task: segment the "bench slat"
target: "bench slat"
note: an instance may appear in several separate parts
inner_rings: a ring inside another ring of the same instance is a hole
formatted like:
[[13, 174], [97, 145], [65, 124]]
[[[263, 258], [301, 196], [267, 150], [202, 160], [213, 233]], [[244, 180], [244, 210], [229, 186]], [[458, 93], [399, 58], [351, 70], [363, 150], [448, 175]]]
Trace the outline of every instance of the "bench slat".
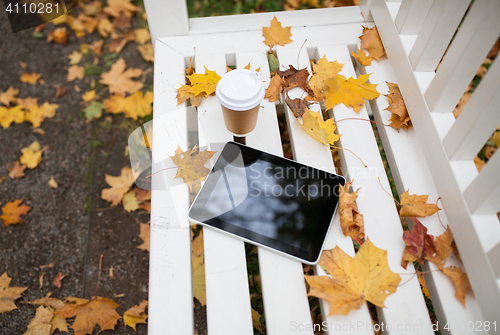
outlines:
[[[204, 241], [207, 311], [207, 325], [209, 334], [233, 334], [236, 328], [239, 334], [253, 334], [245, 250], [243, 242], [209, 228], [204, 228]], [[203, 131], [203, 136], [209, 147], [213, 149], [212, 143], [224, 143], [233, 139], [233, 137], [224, 126], [221, 109], [216, 97], [211, 96], [204, 100], [198, 108], [198, 115]], [[226, 72], [226, 66], [225, 55], [221, 54], [209, 55], [200, 54], [195, 57], [195, 73], [205, 73], [205, 67], [212, 71], [216, 71], [219, 76], [223, 76]], [[229, 311], [230, 317], [226, 316]]]
[[[312, 334], [312, 323], [301, 263], [263, 248], [258, 248], [260, 272], [265, 314], [267, 335], [277, 335], [291, 332], [299, 334]], [[246, 144], [259, 149], [279, 156], [283, 155], [275, 105], [264, 100], [261, 104], [266, 107], [260, 112], [257, 126], [253, 133], [246, 137]], [[269, 81], [269, 69], [265, 53], [236, 53], [237, 68], [242, 68], [247, 65], [249, 60], [254, 60], [256, 64], [265, 63], [260, 72], [261, 77]]]
[[483, 0], [474, 2], [452, 43], [449, 48], [443, 61], [438, 69], [434, 78], [426, 92], [425, 97], [430, 111], [440, 113], [451, 113], [465, 91], [493, 45], [500, 35], [500, 20], [498, 20], [498, 13], [500, 13], [500, 2], [495, 0]]
[[401, 4], [400, 8], [395, 20], [396, 26], [400, 34], [411, 35], [418, 34], [431, 7], [433, 0], [403, 0]]
[[[364, 217], [366, 235], [377, 247], [388, 251], [387, 258], [390, 269], [396, 273], [404, 273], [410, 275], [402, 275], [402, 280], [396, 292], [385, 299], [386, 308], [377, 308], [379, 320], [387, 325], [392, 325], [394, 333], [398, 333], [397, 328], [403, 326], [406, 334], [433, 334], [432, 327], [417, 277], [413, 275], [415, 271], [411, 263], [405, 271], [400, 265], [405, 244], [402, 238], [403, 230], [394, 202], [385, 190], [390, 190], [390, 186], [386, 176], [384, 167], [370, 123], [357, 120], [337, 121], [345, 118], [354, 117], [369, 119], [365, 106], [361, 109], [359, 114], [341, 104], [334, 106], [333, 111], [339, 132], [342, 136], [337, 145], [350, 149], [363, 159], [368, 168], [364, 168], [356, 157], [349, 153], [339, 153], [345, 170], [353, 181], [353, 189], [361, 188], [358, 194], [357, 204], [360, 212]], [[355, 77], [355, 73], [347, 46], [325, 46], [318, 48], [319, 55], [326, 54], [327, 59], [331, 61], [335, 60], [345, 64], [341, 72], [347, 78], [351, 76]]]

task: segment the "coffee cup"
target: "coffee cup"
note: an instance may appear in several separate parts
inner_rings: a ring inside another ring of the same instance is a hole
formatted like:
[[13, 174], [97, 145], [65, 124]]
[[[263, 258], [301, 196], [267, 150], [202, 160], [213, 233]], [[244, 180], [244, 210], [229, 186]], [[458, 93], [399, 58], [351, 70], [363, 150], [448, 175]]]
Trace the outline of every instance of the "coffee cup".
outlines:
[[235, 69], [224, 75], [219, 81], [216, 88], [216, 96], [221, 105], [224, 120], [226, 128], [235, 136], [241, 137], [247, 135], [254, 130], [256, 125], [261, 102], [265, 94], [265, 90], [261, 79], [258, 72], [244, 69]]

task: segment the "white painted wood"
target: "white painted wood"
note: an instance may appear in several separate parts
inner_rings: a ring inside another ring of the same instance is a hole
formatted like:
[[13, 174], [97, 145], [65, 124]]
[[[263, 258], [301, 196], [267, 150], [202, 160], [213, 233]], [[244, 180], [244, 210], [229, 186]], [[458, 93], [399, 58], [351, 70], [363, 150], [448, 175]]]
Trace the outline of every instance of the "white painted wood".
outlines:
[[425, 98], [429, 107], [432, 112], [443, 113], [450, 113], [452, 112], [493, 45], [500, 35], [500, 20], [498, 20], [498, 13], [500, 13], [500, 2], [495, 0], [485, 0], [474, 2], [452, 43], [432, 82], [425, 94]]
[[500, 123], [500, 62], [495, 62], [491, 67], [465, 107], [456, 122], [443, 140], [443, 144], [451, 160], [470, 160], [474, 158]]
[[495, 272], [497, 275], [497, 277], [500, 277], [500, 243], [493, 248], [493, 249], [488, 252], [488, 257], [489, 257]]
[[[245, 250], [243, 242], [229, 236], [208, 228], [204, 228], [204, 246], [207, 307], [207, 326], [209, 334], [233, 334], [237, 328], [239, 334], [253, 334]], [[233, 139], [233, 137], [226, 128], [223, 122], [221, 109], [216, 97], [212, 96], [204, 100], [198, 108], [198, 115], [203, 132], [203, 136], [207, 143], [209, 149], [220, 148], [217, 143], [222, 144]], [[195, 73], [205, 73], [205, 67], [212, 71], [216, 71], [219, 76], [223, 76], [226, 72], [225, 55], [221, 54], [209, 55], [197, 54], [195, 61]], [[226, 316], [229, 311], [230, 317]]]
[[[417, 278], [411, 275], [415, 271], [410, 263], [405, 271], [401, 266], [401, 258], [405, 245], [402, 239], [403, 231], [397, 210], [393, 200], [384, 190], [390, 190], [389, 184], [370, 123], [357, 120], [338, 121], [345, 118], [356, 117], [369, 120], [365, 106], [361, 109], [359, 115], [351, 109], [339, 104], [333, 108], [333, 113], [337, 122], [338, 131], [342, 136], [338, 144], [355, 152], [365, 163], [368, 167], [364, 169], [356, 157], [347, 152], [342, 154], [350, 178], [354, 179], [353, 189], [361, 188], [358, 194], [357, 204], [360, 212], [364, 215], [365, 229], [365, 235], [379, 248], [387, 250], [387, 255], [389, 267], [395, 273], [403, 273], [409, 275], [402, 275], [402, 283], [394, 294], [390, 295], [385, 301], [386, 308], [377, 308], [379, 320], [394, 327], [392, 333], [398, 333], [396, 325], [421, 325], [408, 331], [404, 329], [406, 334], [433, 334], [432, 327]], [[320, 54], [326, 53], [327, 57], [330, 61], [336, 60], [341, 63], [345, 63], [341, 73], [348, 78], [355, 75], [349, 52], [346, 46], [326, 46], [318, 49]]]
[[[312, 331], [305, 330], [307, 326], [311, 329], [312, 323], [301, 263], [270, 251], [263, 248], [258, 248], [260, 272], [266, 322], [266, 329], [268, 334], [285, 334], [291, 332], [301, 334], [312, 334]], [[262, 103], [265, 108], [261, 110], [256, 128], [251, 134], [246, 137], [246, 144], [259, 149], [279, 156], [283, 155], [276, 111], [274, 103], [269, 103], [266, 98]], [[267, 86], [270, 79], [269, 69], [265, 53], [236, 53], [236, 64], [239, 69], [247, 65], [250, 60], [258, 66], [264, 62], [264, 66], [260, 69], [260, 75], [265, 81]]]
[[466, 179], [474, 167], [472, 162], [456, 162], [450, 163], [443, 147], [439, 145], [440, 139], [425, 100], [421, 95], [410, 93], [419, 91], [418, 85], [412, 73], [412, 69], [402, 47], [398, 42], [398, 33], [390, 18], [390, 13], [384, 0], [374, 0], [371, 11], [377, 25], [389, 59], [398, 60], [391, 63], [394, 73], [403, 95], [420, 145], [423, 151], [425, 159], [438, 192], [441, 197], [443, 207], [448, 217], [450, 226], [452, 230], [472, 287], [479, 303], [485, 320], [495, 320], [500, 313], [500, 293], [499, 286], [483, 247], [485, 239], [484, 234], [477, 232], [481, 225], [499, 220], [495, 217], [486, 215], [471, 217], [460, 189], [461, 179]]
[[189, 32], [189, 27], [187, 6], [185, 1], [153, 1], [144, 1], [145, 8], [152, 42], [156, 44], [156, 39], [160, 37], [184, 35]]
[[372, 21], [373, 19], [371, 15], [370, 10], [371, 0], [360, 0], [359, 2], [359, 6], [363, 15], [364, 19], [368, 21]]
[[432, 5], [419, 33], [416, 41], [409, 55], [410, 61], [413, 67], [414, 71], [435, 71], [453, 36], [467, 9], [471, 1], [469, 0], [434, 0]]
[[[408, 132], [402, 129], [399, 133], [393, 128], [377, 125], [378, 129], [399, 195], [408, 190], [413, 194], [429, 194], [429, 202], [438, 198], [438, 194], [429, 171], [421, 148], [418, 143], [414, 129], [410, 128]], [[437, 266], [433, 263], [428, 262], [422, 270], [431, 272], [426, 273], [425, 277], [435, 312], [443, 334], [447, 332], [444, 328], [445, 324], [458, 325], [464, 322], [483, 320], [477, 301], [471, 291], [466, 297], [467, 309], [455, 298], [455, 289], [447, 276], [437, 270]], [[371, 66], [366, 66], [366, 72], [371, 73], [370, 82], [374, 83], [389, 82], [394, 83], [396, 80], [388, 59], [381, 59], [381, 62], [372, 62]], [[439, 214], [424, 218], [418, 218], [428, 229], [428, 233], [435, 236], [441, 236], [448, 221], [444, 212], [440, 210]], [[385, 124], [390, 124], [389, 120], [392, 114], [386, 110], [388, 103], [386, 96], [381, 96], [370, 104], [376, 121]], [[446, 266], [463, 266], [453, 253], [447, 260]], [[469, 334], [468, 330], [463, 331], [460, 327], [453, 327], [451, 334]], [[385, 83], [376, 87], [382, 93], [387, 94], [389, 89]]]
[[500, 211], [500, 155], [494, 154], [492, 157], [464, 193], [465, 198], [469, 205], [469, 208], [472, 213], [479, 214], [495, 214]]
[[396, 26], [400, 34], [409, 35], [418, 34], [427, 15], [432, 4], [433, 0], [403, 0], [400, 8], [395, 20]]

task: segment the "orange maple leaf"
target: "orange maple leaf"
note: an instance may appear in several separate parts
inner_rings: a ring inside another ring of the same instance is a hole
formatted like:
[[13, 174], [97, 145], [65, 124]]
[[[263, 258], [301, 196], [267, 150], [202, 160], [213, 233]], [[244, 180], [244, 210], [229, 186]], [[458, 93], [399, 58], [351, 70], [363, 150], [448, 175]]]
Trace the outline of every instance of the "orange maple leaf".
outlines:
[[109, 202], [114, 206], [118, 204], [122, 201], [123, 197], [134, 183], [135, 182], [132, 170], [131, 168], [126, 166], [121, 169], [121, 175], [117, 177], [105, 174], [105, 179], [107, 184], [111, 186], [111, 188], [103, 189], [101, 193], [101, 198]]
[[19, 199], [9, 202], [1, 208], [3, 213], [0, 217], [2, 220], [5, 227], [7, 227], [12, 224], [22, 223], [21, 215], [26, 215], [31, 208], [30, 206], [22, 205], [20, 204], [24, 201], [22, 199]]
[[110, 94], [120, 94], [125, 95], [128, 93], [133, 93], [139, 90], [143, 87], [143, 83], [131, 80], [131, 78], [137, 77], [143, 74], [143, 71], [139, 69], [129, 69], [125, 71], [126, 65], [124, 60], [121, 57], [117, 62], [112, 65], [110, 71], [102, 74], [101, 77], [100, 83], [110, 86], [109, 87]]
[[344, 65], [334, 61], [331, 62], [327, 60], [325, 55], [312, 65], [313, 74], [310, 80], [310, 84], [316, 96], [324, 89], [326, 85], [326, 81], [335, 77], [342, 69]]
[[289, 26], [283, 28], [281, 24], [277, 19], [275, 15], [271, 22], [271, 27], [263, 27], [263, 35], [265, 38], [264, 42], [267, 46], [272, 47], [276, 45], [284, 46], [286, 44], [292, 42], [291, 38], [291, 31], [290, 33], [291, 27]]
[[336, 314], [347, 315], [350, 310], [359, 308], [366, 300], [380, 307], [385, 307], [384, 302], [387, 297], [396, 291], [401, 280], [400, 276], [394, 273], [389, 269], [387, 259], [387, 251], [379, 249], [367, 238], [353, 259], [337, 246], [333, 249], [323, 251], [319, 263], [330, 276], [305, 276], [306, 282], [310, 285], [308, 295], [324, 299], [329, 302], [329, 315]]
[[26, 169], [26, 165], [22, 164], [21, 165], [19, 161], [17, 161], [10, 167], [9, 168], [9, 176], [11, 179], [20, 178], [25, 176], [24, 171]]
[[355, 53], [352, 51], [351, 50], [351, 55], [362, 65], [367, 66], [371, 65], [372, 60], [374, 59], [373, 57], [369, 57], [363, 50], [359, 49], [357, 53]]
[[351, 76], [348, 80], [342, 75], [338, 75], [326, 82], [327, 87], [326, 90], [326, 97], [324, 105], [326, 109], [332, 108], [337, 104], [342, 103], [347, 107], [352, 107], [358, 113], [365, 103], [364, 99], [371, 100], [379, 97], [380, 93], [376, 89], [377, 85], [366, 83], [369, 77], [369, 74], [364, 74], [355, 79]]
[[74, 331], [75, 335], [79, 335], [92, 334], [96, 325], [99, 325], [101, 330], [113, 330], [120, 316], [116, 311], [116, 308], [120, 306], [115, 302], [109, 299], [95, 296], [92, 300], [70, 297], [66, 297], [66, 303], [64, 307], [56, 311], [56, 314], [64, 318], [70, 318], [76, 316], [75, 321], [71, 327]]
[[363, 27], [363, 34], [359, 37], [361, 41], [361, 48], [368, 50], [370, 56], [379, 61], [382, 56], [385, 55], [385, 50], [379, 35], [378, 30], [376, 26], [372, 27], [374, 28]]
[[0, 103], [4, 104], [5, 106], [9, 106], [10, 103], [15, 103], [16, 101], [16, 96], [18, 95], [19, 91], [20, 90], [13, 88], [11, 85], [7, 91], [3, 92], [0, 93]]
[[395, 129], [399, 132], [401, 127], [407, 130], [412, 127], [412, 123], [402, 96], [397, 84], [387, 82], [389, 89], [389, 93], [387, 96], [389, 102], [389, 106], [385, 109], [392, 113], [390, 121], [392, 121], [389, 125]]
[[344, 236], [349, 236], [360, 245], [362, 244], [362, 240], [364, 237], [364, 226], [363, 215], [359, 213], [356, 202], [357, 194], [359, 189], [353, 192], [347, 193], [352, 184], [353, 183], [349, 182], [344, 186], [340, 185], [339, 210], [340, 222], [342, 230]]
[[10, 285], [11, 279], [5, 271], [0, 278], [0, 314], [9, 311], [14, 310], [18, 308], [15, 304], [15, 300], [19, 299], [24, 291], [28, 288], [26, 287], [9, 287]]
[[32, 72], [34, 73], [28, 73], [25, 71], [23, 71], [20, 78], [21, 82], [32, 84], [35, 84], [41, 80], [42, 75], [38, 73]]
[[401, 201], [400, 216], [405, 217], [422, 217], [429, 216], [437, 212], [440, 208], [435, 204], [427, 204], [428, 195], [410, 195], [408, 190], [401, 195]]
[[269, 102], [273, 102], [281, 100], [280, 99], [280, 95], [282, 91], [282, 80], [281, 76], [277, 75], [274, 75], [270, 82], [268, 87], [266, 90], [264, 99], [265, 98], [269, 99]]
[[204, 180], [210, 171], [209, 169], [204, 166], [208, 160], [217, 152], [215, 151], [208, 151], [208, 149], [200, 152], [196, 146], [192, 149], [184, 152], [179, 146], [175, 152], [175, 156], [171, 156], [172, 160], [178, 167], [177, 173], [174, 178], [182, 178], [186, 184], [191, 184], [192, 181], [199, 179]]
[[455, 267], [448, 267], [443, 270], [443, 273], [447, 275], [453, 282], [455, 286], [456, 290], [455, 297], [462, 303], [465, 308], [466, 305], [465, 301], [467, 293], [471, 288], [468, 278], [466, 273], [463, 272], [461, 268]]
[[53, 31], [51, 30], [47, 39], [47, 43], [52, 41], [57, 44], [66, 45], [68, 34], [66, 27], [59, 27], [61, 28], [57, 28]]
[[138, 305], [134, 306], [125, 312], [123, 316], [125, 325], [129, 326], [135, 330], [136, 330], [136, 324], [139, 323], [147, 323], [146, 321], [148, 316], [146, 312], [144, 311], [147, 309], [148, 305], [148, 301], [144, 300]]

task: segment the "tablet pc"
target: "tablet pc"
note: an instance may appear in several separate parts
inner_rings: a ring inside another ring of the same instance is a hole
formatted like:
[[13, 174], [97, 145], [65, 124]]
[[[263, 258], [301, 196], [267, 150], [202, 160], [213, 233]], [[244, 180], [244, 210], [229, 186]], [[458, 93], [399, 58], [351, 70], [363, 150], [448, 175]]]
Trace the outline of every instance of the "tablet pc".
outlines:
[[235, 236], [249, 243], [271, 249], [294, 258], [308, 264], [314, 264], [318, 261], [333, 217], [338, 206], [339, 194], [339, 185], [345, 185], [345, 179], [341, 176], [334, 174], [233, 142], [227, 142], [188, 212], [188, 216], [190, 220]]

